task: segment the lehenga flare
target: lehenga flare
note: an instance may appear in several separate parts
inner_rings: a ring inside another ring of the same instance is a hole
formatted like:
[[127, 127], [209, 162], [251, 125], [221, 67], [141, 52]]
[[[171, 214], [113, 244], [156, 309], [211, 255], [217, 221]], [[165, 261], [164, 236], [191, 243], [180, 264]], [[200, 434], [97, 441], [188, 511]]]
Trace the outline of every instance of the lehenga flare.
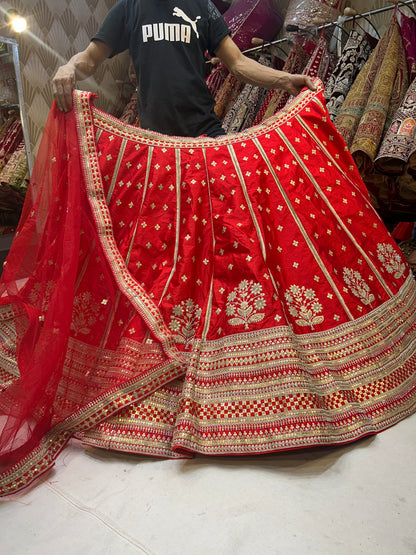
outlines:
[[0, 493], [4, 495], [25, 487], [49, 468], [70, 437], [80, 438], [87, 444], [114, 450], [163, 457], [258, 454], [305, 447], [346, 443], [389, 427], [416, 410], [416, 284], [403, 257], [370, 203], [369, 197], [344, 141], [330, 122], [320, 83], [316, 92], [305, 91], [269, 120], [244, 132], [215, 139], [170, 137], [137, 129], [95, 108], [92, 93], [74, 92], [74, 109], [65, 115], [53, 107], [47, 123], [19, 228], [0, 282], [1, 463]]

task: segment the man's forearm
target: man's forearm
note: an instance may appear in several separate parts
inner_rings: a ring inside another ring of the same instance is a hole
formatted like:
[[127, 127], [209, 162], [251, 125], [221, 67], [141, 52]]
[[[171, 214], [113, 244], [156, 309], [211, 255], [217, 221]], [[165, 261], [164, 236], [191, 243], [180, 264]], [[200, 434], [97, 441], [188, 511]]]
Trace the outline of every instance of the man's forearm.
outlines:
[[312, 90], [317, 88], [309, 76], [296, 74], [290, 74], [286, 72], [272, 69], [261, 64], [250, 58], [244, 56], [229, 36], [226, 36], [221, 42], [215, 52], [233, 75], [243, 82], [259, 86], [268, 89], [282, 89], [293, 95], [297, 95], [305, 86]]
[[276, 89], [285, 88], [285, 82], [287, 79], [287, 73], [265, 66], [243, 55], [231, 69], [231, 73], [239, 80], [243, 82], [262, 87], [266, 89]]
[[87, 51], [83, 51], [74, 55], [66, 64], [68, 66], [72, 66], [74, 71], [76, 80], [82, 80], [94, 75], [97, 68], [97, 65], [88, 53]]
[[111, 48], [101, 41], [97, 42], [90, 42], [89, 46], [83, 51], [74, 55], [67, 63], [58, 69], [52, 81], [52, 86], [54, 97], [60, 110], [67, 111], [72, 107], [72, 91], [76, 85], [76, 81], [85, 79], [93, 75], [101, 63], [111, 55]]

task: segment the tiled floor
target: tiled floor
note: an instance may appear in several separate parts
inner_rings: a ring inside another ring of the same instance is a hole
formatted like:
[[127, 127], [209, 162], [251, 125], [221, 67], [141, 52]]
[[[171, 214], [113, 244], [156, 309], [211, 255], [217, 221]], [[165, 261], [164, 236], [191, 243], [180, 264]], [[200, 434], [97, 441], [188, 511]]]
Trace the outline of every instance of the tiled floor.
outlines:
[[77, 554], [234, 555], [317, 554], [321, 555], [356, 554], [401, 555], [416, 554], [416, 414], [385, 432], [344, 447], [307, 450], [256, 457], [228, 458], [198, 458], [178, 461], [150, 459], [85, 448], [75, 441], [61, 455], [54, 470], [35, 488], [5, 500], [0, 505], [0, 550], [2, 554], [70, 555]]

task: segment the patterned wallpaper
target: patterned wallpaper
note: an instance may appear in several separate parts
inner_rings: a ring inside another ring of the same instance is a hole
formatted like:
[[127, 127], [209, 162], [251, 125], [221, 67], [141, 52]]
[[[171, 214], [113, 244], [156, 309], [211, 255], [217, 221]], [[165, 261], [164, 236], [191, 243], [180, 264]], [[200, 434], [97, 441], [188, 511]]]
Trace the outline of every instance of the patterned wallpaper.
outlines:
[[[110, 8], [115, 4], [117, 0], [12, 0], [8, 2], [1, 2], [1, 9], [15, 8], [20, 14], [25, 16], [28, 22], [28, 31], [19, 35], [8, 33], [18, 41], [22, 80], [32, 151], [36, 152], [52, 101], [51, 79], [57, 68], [74, 54], [84, 49]], [[120, 98], [120, 85], [116, 81], [127, 80], [128, 56], [122, 55], [105, 62], [94, 77], [79, 83], [79, 87], [96, 92], [99, 96], [95, 104], [106, 111], [113, 112]], [[2, 30], [0, 34], [6, 35]]]
[[[0, 4], [0, 9], [14, 8], [28, 19], [29, 31], [20, 35], [10, 35], [18, 41], [24, 94], [32, 151], [36, 152], [52, 101], [51, 78], [58, 67], [75, 53], [85, 48], [109, 9], [117, 0], [8, 0]], [[120, 98], [121, 86], [117, 81], [127, 80], [128, 55], [122, 55], [106, 61], [93, 78], [79, 83], [79, 88], [91, 90], [99, 95], [95, 105], [113, 114]], [[347, 4], [362, 12], [388, 5], [387, 0], [347, 0]], [[388, 12], [372, 19], [382, 33], [392, 13]], [[284, 15], [289, 4], [289, 0], [275, 0]], [[6, 35], [3, 29], [0, 34]]]

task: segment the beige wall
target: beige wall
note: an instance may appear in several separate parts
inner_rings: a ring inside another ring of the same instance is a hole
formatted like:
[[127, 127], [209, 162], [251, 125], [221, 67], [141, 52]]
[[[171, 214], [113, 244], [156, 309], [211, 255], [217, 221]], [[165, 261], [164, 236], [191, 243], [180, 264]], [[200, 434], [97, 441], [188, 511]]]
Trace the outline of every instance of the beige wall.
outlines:
[[[75, 53], [85, 48], [110, 7], [115, 4], [117, 0], [11, 0], [7, 2], [1, 2], [1, 8], [7, 9], [13, 7], [28, 19], [29, 31], [19, 35], [10, 35], [18, 41], [22, 80], [32, 150], [36, 151], [52, 101], [51, 78], [58, 67]], [[99, 93], [96, 105], [108, 111], [113, 111], [120, 95], [120, 85], [115, 81], [125, 79], [128, 62], [125, 55], [106, 62], [93, 79], [80, 83], [80, 87]]]
[[[75, 53], [85, 48], [110, 7], [115, 4], [117, 0], [9, 0], [0, 4], [3, 9], [14, 8], [27, 18], [29, 25], [29, 32], [13, 37], [18, 40], [24, 93], [32, 149], [36, 152], [52, 100], [50, 80], [57, 68]], [[120, 85], [116, 81], [126, 79], [128, 57], [123, 55], [107, 61], [92, 80], [80, 83], [80, 87], [99, 93], [99, 98], [96, 102], [97, 106], [107, 111], [113, 112], [120, 96]], [[347, 0], [354, 8], [361, 12], [387, 5], [387, 0]], [[375, 17], [374, 21], [381, 32], [384, 30], [391, 14]], [[284, 15], [290, 0], [276, 0]]]

